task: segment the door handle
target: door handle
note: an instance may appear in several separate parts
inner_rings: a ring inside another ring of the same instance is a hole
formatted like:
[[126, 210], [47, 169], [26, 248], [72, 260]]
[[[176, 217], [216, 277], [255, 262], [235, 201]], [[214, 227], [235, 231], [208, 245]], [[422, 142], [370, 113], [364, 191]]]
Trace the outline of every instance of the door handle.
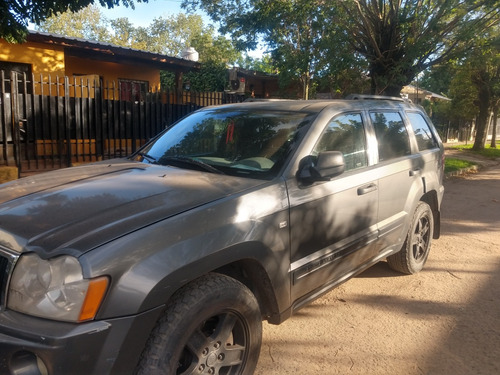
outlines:
[[368, 194], [369, 193], [377, 190], [377, 185], [372, 183], [372, 184], [367, 185], [362, 187], [359, 187], [357, 190], [357, 194], [360, 195]]

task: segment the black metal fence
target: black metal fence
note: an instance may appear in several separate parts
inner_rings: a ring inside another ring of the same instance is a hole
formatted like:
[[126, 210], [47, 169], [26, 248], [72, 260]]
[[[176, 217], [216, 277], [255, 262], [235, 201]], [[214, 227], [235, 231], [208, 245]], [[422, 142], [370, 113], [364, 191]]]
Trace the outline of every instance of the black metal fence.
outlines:
[[65, 167], [77, 164], [130, 155], [151, 138], [180, 118], [200, 107], [242, 101], [242, 96], [221, 93], [165, 92], [126, 92], [124, 88], [114, 83], [104, 83], [97, 80], [65, 77], [55, 79], [31, 76], [12, 72], [7, 78], [4, 71], [0, 71], [0, 164], [18, 166], [20, 174]]

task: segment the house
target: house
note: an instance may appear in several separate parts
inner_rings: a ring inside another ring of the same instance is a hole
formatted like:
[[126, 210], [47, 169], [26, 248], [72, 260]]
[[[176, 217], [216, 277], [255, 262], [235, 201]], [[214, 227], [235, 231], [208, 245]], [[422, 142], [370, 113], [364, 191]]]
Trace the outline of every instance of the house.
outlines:
[[429, 100], [430, 102], [441, 101], [450, 101], [451, 99], [439, 94], [429, 91], [417, 86], [412, 85], [408, 85], [403, 87], [401, 91], [401, 95], [405, 98], [410, 99], [413, 103], [418, 104], [422, 104], [424, 100]]
[[255, 98], [266, 98], [279, 97], [280, 89], [277, 75], [235, 67], [228, 70], [229, 77], [228, 81], [230, 87], [228, 91], [231, 93], [240, 94]]
[[[21, 75], [25, 72], [29, 80], [31, 74], [42, 77], [45, 81], [49, 77], [54, 83], [57, 78], [69, 77], [70, 81], [90, 80], [99, 82], [100, 86], [104, 87], [113, 82], [118, 86], [122, 100], [140, 100], [141, 93], [156, 91], [160, 88], [160, 70], [174, 72], [176, 76], [176, 91], [184, 90], [183, 79], [183, 73], [200, 69], [201, 64], [195, 61], [93, 41], [39, 32], [30, 31], [24, 44], [10, 44], [0, 38], [0, 71], [5, 71], [5, 76], [9, 77], [11, 72], [15, 72]], [[238, 68], [228, 70], [230, 87], [229, 92], [234, 94], [265, 98], [277, 95], [279, 88], [277, 76], [269, 74]]]
[[[195, 61], [117, 46], [109, 44], [31, 31], [23, 44], [10, 44], [0, 38], [0, 162], [9, 165], [14, 162], [21, 172], [50, 168], [128, 155], [178, 119], [202, 106], [239, 101], [253, 93], [257, 98], [269, 96], [268, 88], [277, 87], [277, 78], [249, 71], [241, 71], [234, 75], [233, 89], [226, 93], [199, 93], [186, 91], [182, 81], [184, 73], [200, 69], [202, 65]], [[169, 93], [159, 92], [161, 70], [175, 73], [177, 90]]]
[[71, 80], [78, 81], [82, 79], [98, 80], [101, 85], [106, 82], [116, 82], [124, 99], [138, 100], [139, 94], [160, 88], [160, 70], [175, 72], [177, 80], [178, 87], [182, 87], [182, 73], [200, 68], [200, 63], [189, 60], [97, 42], [45, 33], [29, 31], [26, 42], [19, 44], [10, 44], [0, 38], [0, 70], [4, 71], [7, 78], [12, 71], [21, 74], [26, 73], [29, 78], [33, 74], [54, 81], [58, 78], [67, 77]]

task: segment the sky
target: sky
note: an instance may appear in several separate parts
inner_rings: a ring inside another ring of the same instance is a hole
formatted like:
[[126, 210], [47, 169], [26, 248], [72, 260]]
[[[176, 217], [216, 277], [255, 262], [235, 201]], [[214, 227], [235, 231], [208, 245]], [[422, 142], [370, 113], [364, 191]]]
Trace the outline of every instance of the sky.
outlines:
[[[148, 3], [141, 3], [134, 1], [135, 9], [121, 5], [110, 9], [103, 7], [101, 9], [106, 18], [110, 19], [114, 19], [122, 17], [126, 17], [136, 27], [140, 26], [145, 27], [149, 26], [153, 19], [162, 16], [174, 15], [180, 13], [188, 13], [181, 6], [182, 0], [149, 0]], [[213, 23], [205, 13], [199, 10], [195, 14], [200, 14], [203, 18], [205, 24]]]

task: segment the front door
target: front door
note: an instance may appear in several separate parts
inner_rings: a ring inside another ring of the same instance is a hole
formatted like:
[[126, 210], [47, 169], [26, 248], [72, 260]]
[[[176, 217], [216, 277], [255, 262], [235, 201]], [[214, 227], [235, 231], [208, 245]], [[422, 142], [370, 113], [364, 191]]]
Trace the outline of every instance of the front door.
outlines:
[[318, 182], [308, 186], [303, 186], [294, 178], [287, 181], [290, 201], [291, 252], [292, 301], [296, 301], [296, 307], [308, 298], [325, 290], [340, 280], [350, 275], [352, 271], [372, 257], [378, 236], [376, 222], [378, 211], [378, 182], [377, 175], [368, 165], [365, 130], [361, 113], [349, 113], [336, 116], [331, 120], [311, 153], [313, 157], [324, 151], [342, 151], [347, 169], [343, 174], [326, 182]]

